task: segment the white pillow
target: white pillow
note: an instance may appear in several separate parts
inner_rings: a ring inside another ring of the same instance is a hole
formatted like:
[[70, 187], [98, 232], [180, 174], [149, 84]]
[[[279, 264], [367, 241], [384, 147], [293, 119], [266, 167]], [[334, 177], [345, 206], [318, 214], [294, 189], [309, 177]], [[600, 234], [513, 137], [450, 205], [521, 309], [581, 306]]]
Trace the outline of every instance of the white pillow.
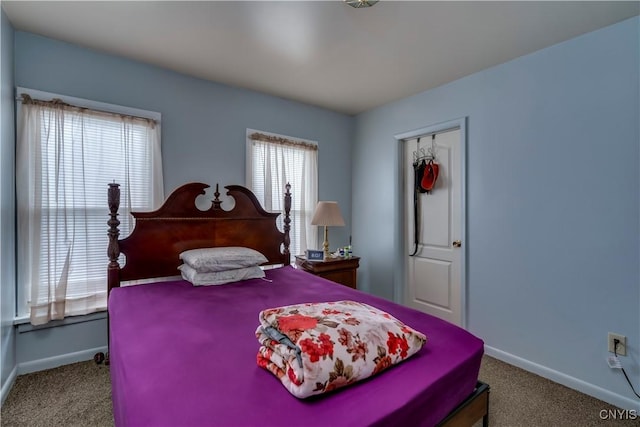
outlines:
[[200, 273], [207, 272], [213, 272], [229, 270], [255, 266], [259, 265], [268, 261], [266, 257], [258, 251], [244, 247], [217, 247], [213, 248], [203, 248], [184, 251], [180, 254], [180, 258], [188, 265]]
[[255, 278], [261, 278], [266, 276], [264, 272], [259, 266], [246, 267], [237, 269], [215, 272], [201, 273], [185, 264], [183, 264], [177, 268], [180, 268], [183, 279], [188, 281], [197, 286], [208, 285], [217, 285]]

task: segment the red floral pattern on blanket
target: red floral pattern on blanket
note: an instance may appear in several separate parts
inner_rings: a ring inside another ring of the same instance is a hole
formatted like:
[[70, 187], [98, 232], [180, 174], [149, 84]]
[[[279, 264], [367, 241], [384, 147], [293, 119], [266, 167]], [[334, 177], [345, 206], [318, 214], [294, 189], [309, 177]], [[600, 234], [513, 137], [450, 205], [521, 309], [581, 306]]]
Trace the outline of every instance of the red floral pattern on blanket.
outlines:
[[[334, 390], [379, 373], [393, 365], [400, 363], [420, 350], [427, 340], [426, 336], [403, 323], [389, 314], [369, 305], [353, 301], [339, 301], [335, 302], [309, 303], [266, 309], [259, 314], [260, 325], [256, 331], [256, 336], [261, 344], [257, 357], [257, 365], [273, 373], [295, 397], [304, 398]], [[290, 340], [290, 347], [266, 331], [270, 326]]]

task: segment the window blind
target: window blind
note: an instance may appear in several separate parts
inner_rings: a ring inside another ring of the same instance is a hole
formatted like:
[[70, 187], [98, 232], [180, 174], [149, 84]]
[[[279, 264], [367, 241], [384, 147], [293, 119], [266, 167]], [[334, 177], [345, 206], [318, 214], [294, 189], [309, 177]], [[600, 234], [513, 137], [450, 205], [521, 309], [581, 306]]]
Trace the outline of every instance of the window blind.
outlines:
[[[107, 182], [121, 182], [123, 195], [129, 193], [131, 210], [150, 210], [151, 204], [150, 181], [152, 177], [151, 168], [151, 151], [148, 142], [149, 126], [145, 123], [131, 123], [125, 130], [119, 120], [102, 117], [82, 117], [76, 112], [65, 112], [64, 121], [45, 116], [41, 122], [42, 148], [47, 151], [46, 160], [42, 165], [43, 207], [50, 212], [42, 217], [42, 227], [41, 260], [47, 260], [51, 251], [71, 251], [71, 262], [69, 266], [59, 263], [40, 262], [40, 278], [58, 277], [64, 268], [69, 268], [66, 300], [77, 300], [96, 295], [96, 300], [103, 301], [97, 309], [106, 309], [106, 249], [108, 245], [106, 195]], [[132, 226], [132, 219], [128, 215], [121, 219], [121, 235], [128, 235]], [[49, 221], [52, 216], [74, 216], [75, 220], [71, 229], [64, 226], [67, 221]], [[29, 299], [32, 304], [47, 304], [47, 293], [41, 293], [38, 300]], [[78, 199], [84, 200], [83, 207], [78, 207]], [[61, 188], [65, 191], [73, 190], [60, 196]], [[62, 136], [56, 143], [54, 135]], [[60, 150], [60, 144], [68, 145]], [[61, 180], [65, 181], [61, 187]]]

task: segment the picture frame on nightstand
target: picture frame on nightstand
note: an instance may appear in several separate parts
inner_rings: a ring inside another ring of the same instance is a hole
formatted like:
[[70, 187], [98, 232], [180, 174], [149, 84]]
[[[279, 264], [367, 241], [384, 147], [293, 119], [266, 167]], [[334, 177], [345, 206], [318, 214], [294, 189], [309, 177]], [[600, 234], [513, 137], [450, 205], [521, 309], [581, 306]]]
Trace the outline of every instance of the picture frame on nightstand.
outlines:
[[324, 252], [320, 250], [306, 250], [306, 257], [308, 261], [323, 261], [324, 259]]

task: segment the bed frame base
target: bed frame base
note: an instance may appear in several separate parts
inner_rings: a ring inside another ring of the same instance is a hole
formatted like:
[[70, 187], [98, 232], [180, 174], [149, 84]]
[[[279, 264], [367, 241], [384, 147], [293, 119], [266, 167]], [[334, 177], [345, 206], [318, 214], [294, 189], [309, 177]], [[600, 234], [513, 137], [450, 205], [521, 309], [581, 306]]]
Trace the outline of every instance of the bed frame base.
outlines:
[[478, 381], [473, 393], [457, 407], [442, 421], [436, 427], [472, 427], [481, 417], [483, 427], [489, 427], [489, 394], [490, 388], [488, 384]]

